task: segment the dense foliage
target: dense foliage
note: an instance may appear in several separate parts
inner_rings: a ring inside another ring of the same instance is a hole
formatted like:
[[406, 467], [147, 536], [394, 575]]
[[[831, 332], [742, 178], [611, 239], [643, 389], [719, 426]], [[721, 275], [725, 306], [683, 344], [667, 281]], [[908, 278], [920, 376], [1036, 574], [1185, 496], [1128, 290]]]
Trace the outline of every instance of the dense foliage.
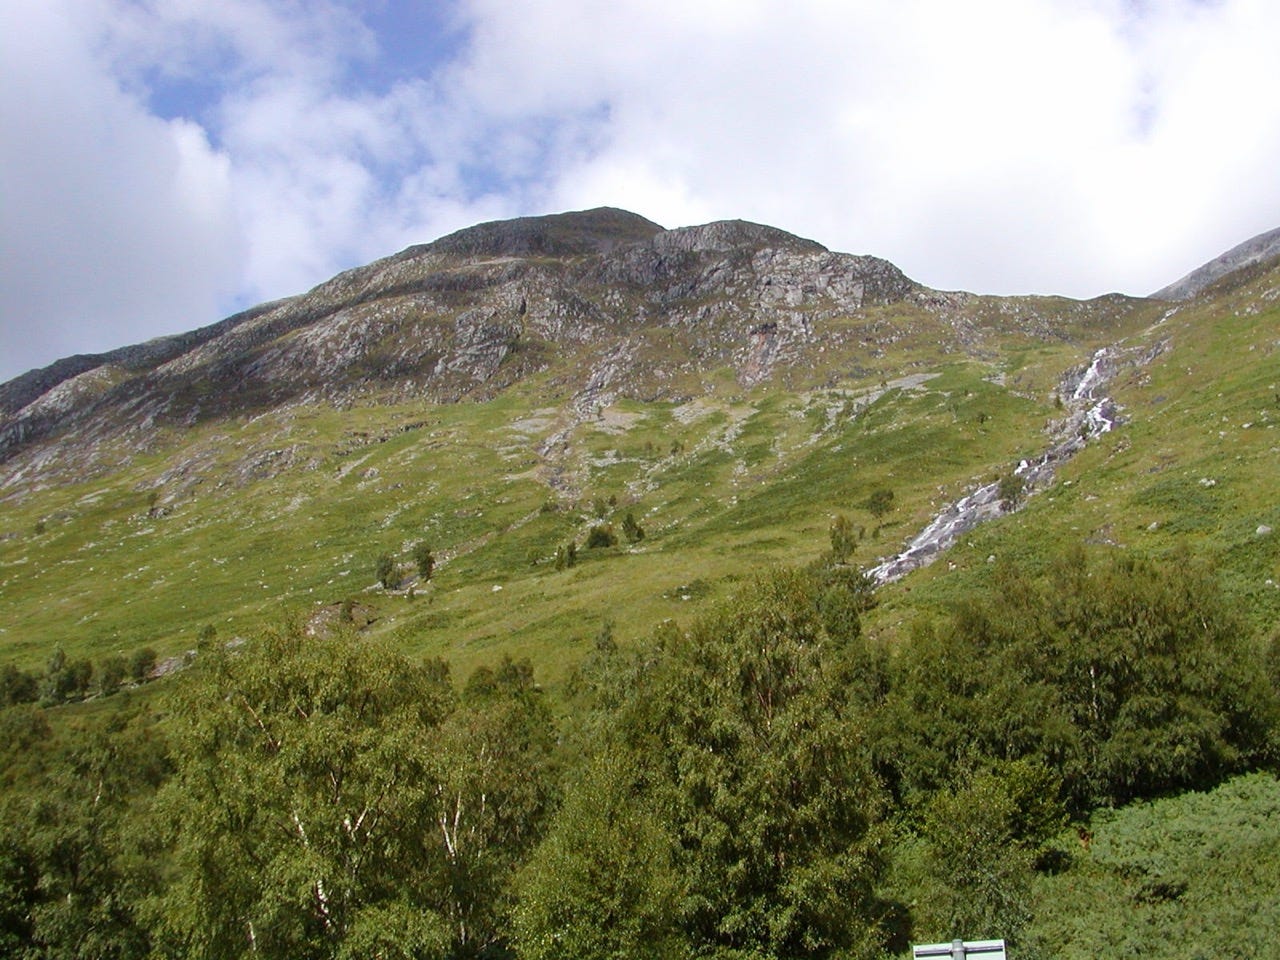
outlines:
[[1059, 773], [1074, 812], [1177, 788], [1208, 786], [1228, 774], [1273, 758], [1268, 733], [1277, 723], [1276, 693], [1259, 667], [1261, 656], [1219, 594], [1210, 573], [1187, 560], [1161, 566], [1121, 553], [1098, 561], [1077, 550], [1058, 559], [1044, 579], [1032, 580], [1012, 569], [1001, 571], [993, 594], [968, 602], [947, 620], [924, 624], [899, 652], [894, 687], [882, 717], [881, 766], [898, 796], [908, 802], [946, 785], [956, 771], [996, 760], [1035, 758]]
[[[829, 635], [818, 612], [813, 581], [797, 573], [782, 573], [754, 582], [740, 600], [695, 623], [689, 631], [659, 630], [654, 647], [622, 664], [619, 652], [605, 650], [588, 669], [604, 711], [592, 751], [628, 758], [632, 776], [609, 781], [674, 842], [673, 864], [683, 891], [673, 917], [685, 952], [700, 949], [725, 957], [823, 955], [845, 948], [863, 949], [875, 944], [876, 884], [884, 852], [884, 797], [872, 767], [864, 705], [849, 695], [860, 660], [857, 642]], [[574, 925], [609, 932], [613, 917], [604, 912], [590, 918], [574, 917]], [[548, 940], [557, 932], [552, 925], [533, 934]], [[534, 903], [531, 907], [553, 920], [556, 914]]]
[[[504, 660], [456, 684], [440, 661], [418, 662], [353, 632], [314, 636], [293, 628], [228, 647], [211, 642], [177, 679], [100, 699], [137, 670], [112, 662], [97, 701], [74, 707], [31, 703], [76, 670], [58, 657], [42, 677], [5, 667], [0, 725], [4, 827], [0, 839], [0, 954], [19, 957], [585, 957], [851, 958], [880, 956], [915, 941], [1005, 935], [1031, 956], [1046, 936], [1076, 929], [1047, 899], [1053, 877], [1079, 874], [1100, 891], [1125, 882], [1127, 866], [1072, 864], [1084, 854], [1060, 842], [1070, 818], [1079, 831], [1098, 808], [1219, 783], [1230, 774], [1273, 764], [1279, 730], [1275, 664], [1236, 621], [1208, 572], [1185, 560], [1159, 565], [1124, 553], [1062, 555], [1043, 578], [1002, 569], [991, 591], [925, 623], [890, 652], [865, 635], [859, 617], [873, 601], [867, 580], [838, 562], [762, 576], [686, 627], [666, 622], [644, 644], [620, 648], [606, 630], [567, 687], [559, 722], [526, 664]], [[1142, 902], [1173, 903], [1190, 882], [1152, 858]]]

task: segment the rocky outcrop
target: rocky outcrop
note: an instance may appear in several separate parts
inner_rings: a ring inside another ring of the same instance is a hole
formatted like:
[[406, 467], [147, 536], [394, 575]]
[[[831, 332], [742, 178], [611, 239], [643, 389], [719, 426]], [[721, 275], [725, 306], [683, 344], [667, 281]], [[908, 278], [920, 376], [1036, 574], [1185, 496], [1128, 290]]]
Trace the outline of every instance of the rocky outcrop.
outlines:
[[[490, 397], [534, 374], [545, 373], [551, 394], [585, 412], [617, 396], [681, 399], [706, 376], [730, 371], [743, 388], [812, 370], [821, 354], [842, 356], [840, 371], [863, 371], [897, 341], [925, 329], [944, 351], [979, 354], [986, 333], [1003, 330], [1040, 338], [1059, 338], [1089, 304], [1051, 312], [993, 308], [991, 299], [926, 290], [884, 259], [840, 253], [770, 226], [733, 220], [667, 230], [633, 213], [606, 208], [481, 224], [337, 275], [305, 294], [260, 306], [200, 330], [96, 356], [71, 358], [0, 386], [0, 464], [36, 445], [42, 470], [60, 458], [79, 474], [91, 473], [113, 445], [117, 458], [143, 448], [158, 429], [246, 415], [292, 403], [351, 403], [424, 399], [441, 403]], [[31, 472], [31, 464], [9, 464], [0, 485]]]
[[1234, 247], [1198, 268], [1177, 281], [1151, 294], [1152, 298], [1168, 300], [1186, 300], [1194, 297], [1206, 288], [1225, 276], [1252, 265], [1280, 257], [1280, 227], [1254, 237]]
[[[489, 394], [580, 349], [587, 351], [578, 390], [599, 389], [600, 372], [592, 358], [601, 349], [625, 370], [626, 343], [642, 341], [650, 328], [669, 326], [695, 332], [691, 362], [735, 363], [745, 383], [757, 382], [788, 357], [787, 344], [812, 336], [812, 314], [850, 311], [899, 298], [918, 288], [885, 260], [832, 253], [819, 244], [768, 226], [733, 220], [667, 231], [634, 213], [604, 209], [481, 224], [341, 274], [303, 295], [257, 307], [207, 328], [102, 355], [70, 358], [0, 387], [0, 457], [50, 436], [101, 422], [122, 427], [142, 409], [153, 422], [181, 424], [258, 409], [300, 398], [338, 400], [344, 395], [374, 389], [447, 401]], [[757, 331], [769, 323], [773, 331], [763, 351]], [[610, 375], [610, 382], [624, 390], [626, 377]]]

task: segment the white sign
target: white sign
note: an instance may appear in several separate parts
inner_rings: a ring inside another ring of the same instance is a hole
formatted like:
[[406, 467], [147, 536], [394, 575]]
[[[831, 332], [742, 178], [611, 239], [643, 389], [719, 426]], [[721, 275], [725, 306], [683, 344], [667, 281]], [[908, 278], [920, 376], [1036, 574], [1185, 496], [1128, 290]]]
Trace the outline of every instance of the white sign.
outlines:
[[944, 958], [944, 960], [1007, 960], [1004, 939], [996, 940], [970, 941], [955, 940], [950, 943], [919, 945], [913, 946], [913, 960], [932, 960], [932, 958]]

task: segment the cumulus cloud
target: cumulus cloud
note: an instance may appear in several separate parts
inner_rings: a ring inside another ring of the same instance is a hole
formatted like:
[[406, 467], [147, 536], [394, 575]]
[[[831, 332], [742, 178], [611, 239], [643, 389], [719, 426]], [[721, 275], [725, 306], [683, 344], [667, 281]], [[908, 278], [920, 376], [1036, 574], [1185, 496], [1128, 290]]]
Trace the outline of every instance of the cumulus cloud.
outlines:
[[626, 207], [669, 226], [736, 216], [767, 222], [842, 250], [886, 256], [923, 283], [988, 292], [1140, 293], [1159, 287], [1227, 247], [1280, 222], [1280, 113], [1271, 102], [1280, 82], [1280, 61], [1270, 49], [1280, 32], [1280, 6], [1260, 0], [996, 0], [982, 5], [890, 0], [838, 5], [820, 0], [526, 0], [457, 0], [431, 22], [410, 71], [388, 61], [414, 46], [386, 33], [402, 23], [422, 30], [422, 11], [387, 0], [374, 14], [348, 0], [313, 0], [285, 5], [259, 0], [0, 0], [7, 24], [2, 61], [3, 294], [1, 378], [60, 356], [195, 326], [253, 302], [301, 291], [340, 270], [480, 220], [609, 204]]
[[33, 362], [120, 345], [122, 323], [146, 333], [180, 330], [208, 320], [233, 283], [238, 259], [236, 226], [229, 212], [229, 159], [212, 148], [200, 127], [180, 120], [165, 121], [148, 114], [114, 82], [91, 54], [93, 40], [73, 5], [51, 1], [24, 8], [22, 39], [7, 31], [0, 57], [0, 126], [0, 194], [4, 196], [0, 288], [3, 292], [3, 374], [16, 374]]
[[480, 25], [467, 79], [474, 96], [494, 109], [535, 110], [564, 117], [598, 115], [600, 148], [558, 177], [552, 196], [565, 207], [604, 201], [630, 181], [656, 205], [650, 215], [668, 221], [712, 215], [758, 218], [814, 237], [832, 246], [888, 256], [927, 283], [995, 292], [1058, 292], [1084, 297], [1117, 288], [1140, 294], [1235, 242], [1280, 222], [1280, 181], [1264, 172], [1276, 164], [1280, 115], [1266, 96], [1280, 79], [1280, 63], [1266, 48], [1280, 32], [1280, 7], [1247, 0], [1214, 4], [1015, 2], [941, 4], [920, 0], [844, 5], [756, 2], [734, 6], [732, 13], [703, 5], [620, 2], [605, 16], [588, 0], [541, 5], [519, 18], [504, 16], [497, 0], [477, 0], [470, 6]]

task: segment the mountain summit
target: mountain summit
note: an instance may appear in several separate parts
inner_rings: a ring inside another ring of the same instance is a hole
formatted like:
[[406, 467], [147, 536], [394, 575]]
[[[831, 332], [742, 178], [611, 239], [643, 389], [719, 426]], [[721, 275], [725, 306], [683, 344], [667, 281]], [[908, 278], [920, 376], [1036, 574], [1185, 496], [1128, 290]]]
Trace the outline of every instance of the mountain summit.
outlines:
[[[483, 223], [342, 273], [305, 294], [261, 305], [201, 329], [98, 355], [70, 357], [0, 385], [0, 464], [48, 442], [54, 445], [38, 455], [43, 471], [58, 463], [90, 475], [115, 458], [133, 455], [155, 443], [158, 432], [263, 413], [290, 405], [351, 405], [491, 399], [519, 384], [534, 384], [545, 400], [586, 414], [620, 398], [681, 401], [703, 394], [716, 382], [744, 390], [768, 382], [799, 390], [871, 375], [890, 377], [901, 372], [890, 358], [960, 356], [985, 360], [1011, 336], [1031, 342], [1078, 340], [1090, 331], [1116, 330], [1142, 300], [1111, 296], [1084, 303], [1057, 298], [994, 298], [929, 290], [883, 259], [840, 253], [774, 227], [734, 219], [670, 230], [624, 209], [598, 209]], [[1233, 250], [1160, 295], [1184, 297], [1233, 267], [1265, 257], [1280, 243], [1278, 230]], [[14, 463], [9, 477], [30, 475]]]
[[305, 294], [260, 306], [201, 330], [103, 354], [69, 358], [0, 386], [0, 459], [28, 444], [68, 430], [86, 429], [95, 436], [153, 426], [179, 426], [302, 400], [348, 402], [355, 396], [453, 401], [493, 395], [534, 374], [559, 368], [559, 376], [574, 392], [679, 395], [683, 377], [727, 365], [746, 384], [796, 360], [798, 345], [814, 341], [823, 322], [915, 295], [922, 289], [883, 259], [837, 253], [772, 227], [735, 220], [670, 230], [625, 210], [601, 209], [480, 224], [341, 274]]

